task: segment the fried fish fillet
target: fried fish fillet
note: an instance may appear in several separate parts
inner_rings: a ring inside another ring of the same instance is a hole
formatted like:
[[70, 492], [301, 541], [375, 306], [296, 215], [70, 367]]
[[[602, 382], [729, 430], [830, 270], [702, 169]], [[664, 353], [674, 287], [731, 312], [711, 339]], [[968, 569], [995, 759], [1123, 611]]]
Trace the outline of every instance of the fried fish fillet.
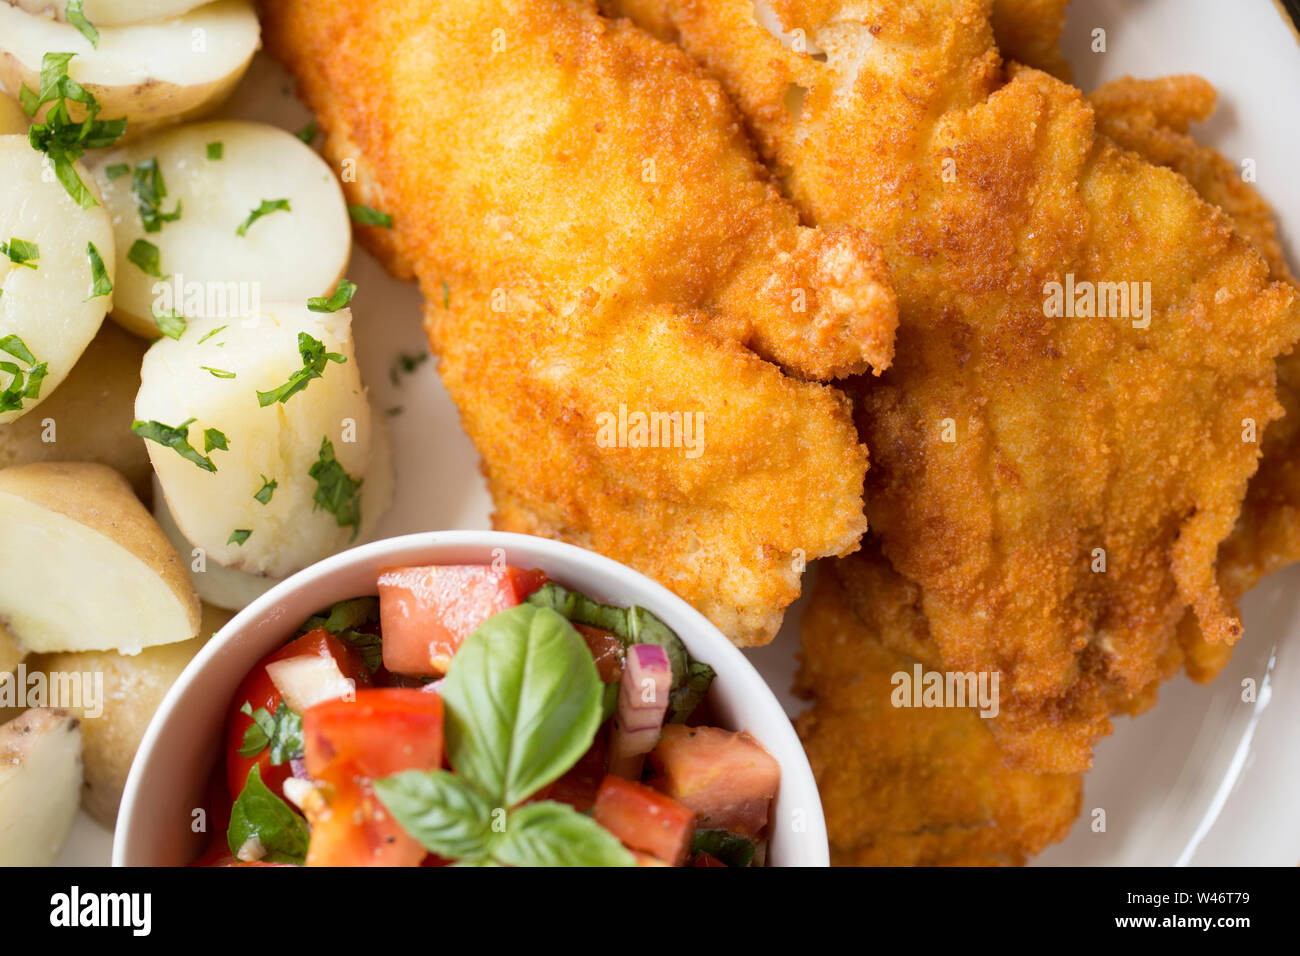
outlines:
[[[911, 672], [915, 662], [933, 670], [936, 656], [916, 586], [897, 573], [876, 549], [868, 548], [844, 559], [821, 563], [811, 602], [803, 617], [801, 665], [795, 690], [814, 698], [814, 705], [796, 720], [823, 798], [834, 865], [1018, 865], [1067, 833], [1079, 811], [1082, 799], [1081, 774], [1040, 774], [1008, 767], [984, 718], [972, 708], [901, 708], [893, 705], [894, 674]], [[907, 650], [893, 651], [880, 642], [881, 631], [888, 631]]]
[[[1187, 179], [1202, 197], [1228, 214], [1241, 234], [1249, 239], [1266, 259], [1273, 279], [1296, 285], [1283, 253], [1271, 207], [1235, 166], [1213, 148], [1197, 142], [1188, 132], [1189, 123], [1210, 117], [1218, 99], [1213, 86], [1201, 77], [1185, 75], [1149, 80], [1122, 78], [1103, 86], [1088, 96], [1097, 112], [1099, 128], [1118, 143], [1154, 163], [1171, 168]], [[1300, 559], [1300, 352], [1294, 351], [1278, 360], [1278, 396], [1286, 413], [1264, 431], [1260, 467], [1250, 483], [1238, 524], [1220, 548], [1218, 563], [1220, 586], [1227, 597], [1236, 600], [1264, 577]], [[1190, 677], [1203, 682], [1213, 678], [1227, 661], [1229, 648], [1205, 640], [1194, 616], [1186, 616], [1179, 628]]]
[[1300, 308], [1291, 285], [1271, 279], [1268, 265], [1222, 212], [1200, 199], [1184, 178], [1126, 151], [1095, 130], [1094, 112], [1078, 91], [1041, 72], [1001, 62], [990, 24], [991, 0], [930, 0], [914, 3], [772, 0], [776, 31], [760, 23], [749, 0], [666, 0], [668, 32], [719, 77], [745, 116], [773, 170], [811, 223], [861, 226], [882, 246], [900, 304], [896, 364], [879, 380], [854, 383], [859, 432], [872, 450], [865, 509], [889, 561], [920, 587], [921, 607], [946, 670], [1002, 673], [1002, 714], [993, 728], [1000, 747], [1020, 766], [1050, 773], [1086, 769], [1095, 739], [1111, 730], [1109, 714], [1141, 709], [1178, 659], [1178, 624], [1189, 607], [1209, 643], [1232, 644], [1241, 632], [1231, 596], [1221, 591], [1214, 571], [1219, 547], [1235, 526], [1265, 428], [1283, 411], [1276, 398], [1276, 360], [1300, 335]]
[[1004, 58], [1047, 72], [1067, 82], [1071, 79], [1070, 66], [1060, 51], [1060, 40], [1065, 27], [1066, 13], [1070, 0], [994, 0], [992, 8], [992, 22], [996, 43]]
[[771, 184], [745, 138], [740, 119], [719, 87], [682, 53], [627, 23], [603, 19], [588, 0], [271, 0], [264, 4], [263, 34], [270, 50], [288, 65], [326, 133], [326, 153], [341, 169], [350, 200], [392, 214], [392, 229], [363, 227], [360, 238], [398, 276], [417, 278], [426, 300], [426, 324], [440, 373], [483, 460], [498, 528], [556, 537], [594, 549], [642, 570], [684, 596], [740, 644], [764, 643], [776, 632], [808, 558], [851, 552], [865, 527], [860, 494], [866, 461], [842, 393], [812, 381], [889, 366], [897, 311], [880, 255], [856, 228], [808, 229]]

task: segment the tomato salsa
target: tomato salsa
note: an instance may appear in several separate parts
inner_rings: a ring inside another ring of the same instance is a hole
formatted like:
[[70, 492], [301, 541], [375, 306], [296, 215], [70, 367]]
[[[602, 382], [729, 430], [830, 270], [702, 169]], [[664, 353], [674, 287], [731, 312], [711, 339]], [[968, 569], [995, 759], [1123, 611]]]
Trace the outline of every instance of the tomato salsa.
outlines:
[[377, 579], [378, 596], [347, 599], [307, 620], [294, 638], [259, 662], [240, 684], [231, 703], [213, 801], [219, 831], [198, 865], [416, 866], [471, 865], [544, 866], [762, 866], [781, 769], [751, 735], [712, 726], [706, 696], [715, 674], [710, 666], [691, 658], [677, 634], [644, 608], [605, 605], [548, 579], [543, 572], [504, 566], [437, 566], [386, 568]]

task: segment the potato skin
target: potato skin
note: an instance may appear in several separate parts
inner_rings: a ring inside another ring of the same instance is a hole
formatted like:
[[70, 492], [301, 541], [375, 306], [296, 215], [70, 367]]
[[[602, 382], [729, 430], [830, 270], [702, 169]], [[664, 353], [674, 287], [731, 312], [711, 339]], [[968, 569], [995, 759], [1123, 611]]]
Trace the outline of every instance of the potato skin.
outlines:
[[[152, 470], [144, 442], [129, 431], [134, 417], [134, 400], [140, 384], [140, 366], [149, 344], [106, 321], [66, 378], [34, 412], [0, 427], [0, 468], [47, 461], [91, 461], [114, 468], [126, 478], [138, 498], [149, 501]], [[55, 442], [45, 442], [46, 420], [53, 420]]]
[[132, 657], [111, 651], [96, 651], [35, 655], [27, 661], [29, 671], [103, 674], [103, 712], [98, 718], [82, 717], [84, 779], [82, 807], [102, 825], [113, 828], [128, 772], [142, 738], [160, 702], [183, 669], [208, 640], [233, 615], [204, 604], [199, 636], [189, 641], [147, 648]]

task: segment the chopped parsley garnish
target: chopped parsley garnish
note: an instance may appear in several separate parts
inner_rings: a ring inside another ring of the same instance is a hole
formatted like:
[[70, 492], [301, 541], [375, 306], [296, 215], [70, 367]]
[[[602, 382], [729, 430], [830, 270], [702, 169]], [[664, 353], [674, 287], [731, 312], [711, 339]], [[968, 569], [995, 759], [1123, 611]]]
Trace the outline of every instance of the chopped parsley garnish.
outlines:
[[197, 344], [202, 344], [221, 332], [228, 328], [228, 325], [223, 325], [214, 329], [207, 333], [199, 340]]
[[338, 353], [327, 352], [323, 343], [304, 332], [299, 332], [298, 337], [298, 347], [304, 366], [292, 373], [286, 383], [269, 391], [258, 391], [257, 395], [260, 407], [265, 407], [277, 402], [284, 403], [291, 397], [306, 388], [311, 379], [320, 378], [328, 361], [342, 364], [347, 361], [345, 357]]
[[277, 199], [275, 200], [263, 200], [256, 209], [252, 210], [235, 232], [240, 236], [246, 236], [248, 229], [258, 220], [276, 211], [291, 211], [289, 199]]
[[224, 151], [223, 141], [216, 141], [206, 144], [206, 156], [209, 161], [218, 161], [223, 159]]
[[348, 205], [348, 210], [352, 219], [359, 224], [370, 226], [377, 226], [385, 228], [392, 228], [392, 219], [391, 215], [376, 210], [368, 206], [359, 204]]
[[278, 481], [273, 479], [269, 479], [264, 475], [259, 475], [262, 479], [263, 483], [262, 487], [254, 494], [253, 498], [261, 504], [266, 505], [270, 503], [274, 492], [278, 486]]
[[220, 450], [228, 450], [228, 440], [226, 435], [219, 430], [214, 428], [209, 428], [204, 431], [204, 451], [209, 452], [215, 449]]
[[39, 267], [34, 262], [40, 258], [39, 244], [16, 238], [11, 238], [8, 243], [0, 240], [0, 255], [7, 256], [14, 264], [35, 270]]
[[323, 297], [312, 297], [307, 300], [307, 306], [310, 311], [321, 313], [331, 313], [336, 312], [348, 305], [356, 292], [357, 285], [346, 279], [341, 279], [334, 293], [327, 299]]
[[318, 483], [313, 495], [314, 511], [318, 508], [326, 510], [334, 516], [339, 527], [353, 526], [353, 540], [359, 532], [361, 503], [358, 494], [363, 482], [355, 479], [347, 473], [335, 458], [333, 445], [327, 437], [323, 437], [318, 460], [309, 470], [308, 475]]
[[153, 319], [162, 334], [174, 340], [179, 340], [187, 328], [186, 319], [178, 313], [162, 314], [154, 312]]
[[90, 299], [110, 294], [114, 287], [112, 282], [108, 277], [102, 257], [92, 241], [87, 244], [87, 254], [91, 269], [92, 277], [92, 283]]
[[429, 358], [429, 352], [410, 355], [401, 353], [390, 368], [390, 379], [395, 386], [399, 384], [399, 375], [404, 373], [408, 375], [412, 373]]
[[155, 157], [137, 164], [133, 172], [132, 191], [136, 198], [139, 213], [144, 229], [147, 233], [159, 232], [165, 223], [178, 220], [182, 215], [181, 201], [177, 201], [176, 207], [171, 213], [163, 213], [161, 205], [167, 194], [164, 180]]
[[83, 0], [68, 0], [65, 10], [65, 16], [66, 22], [73, 26], [89, 41], [93, 48], [98, 48], [99, 33], [86, 17], [83, 8]]
[[160, 261], [160, 253], [158, 247], [144, 239], [136, 239], [128, 251], [127, 259], [147, 274], [157, 278], [163, 278]]
[[314, 121], [310, 121], [294, 133], [295, 136], [304, 143], [310, 146], [317, 137], [319, 130], [318, 124]]
[[[56, 177], [73, 199], [84, 209], [99, 204], [73, 165], [87, 150], [108, 148], [120, 139], [126, 128], [126, 119], [96, 120], [101, 107], [96, 98], [68, 75], [68, 63], [77, 54], [49, 52], [43, 55], [39, 93], [20, 87], [20, 101], [27, 116], [34, 117], [43, 104], [53, 103], [42, 122], [33, 124], [28, 131], [29, 142], [33, 148], [47, 154]], [[82, 104], [86, 117], [78, 122], [72, 122], [68, 102]]]
[[[215, 473], [217, 469], [210, 458], [201, 454], [188, 443], [188, 428], [196, 420], [191, 418], [174, 427], [153, 420], [147, 421], [135, 420], [130, 430], [139, 437], [171, 448], [187, 460], [206, 471]], [[209, 429], [205, 436], [209, 433], [214, 430]]]
[[241, 546], [246, 542], [253, 532], [248, 529], [235, 529], [231, 534], [226, 544], [234, 544]]
[[110, 180], [114, 180], [130, 173], [131, 169], [129, 165], [124, 163], [110, 164], [105, 168], [105, 172]]
[[29, 368], [25, 370], [14, 362], [0, 360], [0, 371], [11, 374], [9, 385], [0, 394], [0, 412], [20, 410], [23, 406], [24, 399], [32, 399], [39, 398], [40, 389], [47, 372], [47, 363], [39, 363], [20, 337], [14, 333], [0, 338], [0, 351], [14, 357], [27, 364]]
[[214, 377], [224, 379], [232, 379], [236, 378], [236, 373], [232, 371], [224, 370], [206, 366], [200, 366], [200, 369], [208, 372]]

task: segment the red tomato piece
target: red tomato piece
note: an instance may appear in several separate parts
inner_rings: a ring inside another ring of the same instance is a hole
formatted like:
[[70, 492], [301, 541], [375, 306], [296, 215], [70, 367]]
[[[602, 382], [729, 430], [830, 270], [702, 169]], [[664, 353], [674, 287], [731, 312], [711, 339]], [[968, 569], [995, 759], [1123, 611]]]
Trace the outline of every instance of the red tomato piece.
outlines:
[[334, 765], [349, 765], [359, 775], [373, 779], [411, 769], [432, 770], [441, 766], [443, 745], [443, 709], [441, 696], [414, 689], [387, 688], [359, 690], [352, 701], [340, 700], [326, 701], [309, 708], [303, 715], [303, 733], [306, 770], [314, 777], [324, 777]]
[[427, 854], [423, 846], [405, 832], [382, 804], [369, 786], [363, 785], [347, 765], [335, 764], [327, 773], [319, 799], [307, 801], [303, 809], [311, 828], [306, 866], [419, 866]]
[[388, 568], [380, 573], [378, 584], [385, 668], [393, 673], [417, 676], [443, 676], [462, 640], [492, 615], [521, 603], [527, 596], [546, 582], [545, 572], [508, 567], [495, 568], [484, 564]]
[[727, 865], [717, 858], [706, 852], [699, 852], [696, 856], [692, 864], [693, 867], [716, 867], [727, 868]]
[[621, 679], [624, 665], [625, 650], [621, 641], [610, 632], [582, 624], [574, 624], [575, 628], [586, 642], [595, 662], [600, 680], [605, 683], [617, 682]]
[[608, 773], [609, 760], [608, 749], [609, 729], [607, 723], [599, 729], [591, 747], [576, 764], [546, 789], [543, 795], [534, 799], [551, 799], [571, 805], [580, 812], [586, 813], [593, 805], [602, 782]]
[[695, 829], [695, 812], [651, 788], [613, 775], [605, 778], [598, 792], [593, 809], [593, 818], [631, 850], [648, 854], [665, 863], [676, 866], [683, 864], [689, 851]]
[[251, 670], [235, 693], [228, 718], [226, 740], [226, 776], [231, 801], [237, 800], [253, 766], [258, 764], [263, 782], [278, 796], [283, 797], [282, 783], [291, 773], [289, 762], [272, 767], [268, 747], [252, 758], [239, 755], [247, 729], [253, 724], [252, 718], [240, 712], [244, 703], [248, 701], [253, 711], [263, 708], [274, 715], [282, 698], [266, 671], [266, 664], [293, 657], [319, 655], [333, 657], [344, 675], [353, 679], [359, 688], [370, 684], [370, 675], [360, 654], [352, 647], [323, 629], [316, 629], [284, 646], [266, 657]]
[[657, 774], [649, 784], [699, 814], [702, 826], [728, 830], [758, 840], [768, 825], [771, 803], [777, 792], [780, 781], [780, 765], [750, 734], [711, 727], [688, 727], [676, 723], [663, 726], [660, 740], [649, 756]]

